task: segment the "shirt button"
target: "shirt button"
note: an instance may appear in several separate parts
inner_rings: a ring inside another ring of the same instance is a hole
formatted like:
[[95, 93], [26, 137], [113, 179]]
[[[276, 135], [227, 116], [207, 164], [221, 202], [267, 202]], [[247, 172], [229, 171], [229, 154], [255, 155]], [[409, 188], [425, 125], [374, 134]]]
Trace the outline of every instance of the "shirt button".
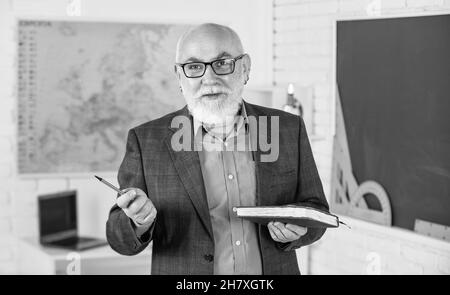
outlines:
[[228, 179], [232, 180], [234, 177], [232, 174], [228, 174]]
[[235, 243], [238, 247], [241, 243], [239, 240], [235, 242]]

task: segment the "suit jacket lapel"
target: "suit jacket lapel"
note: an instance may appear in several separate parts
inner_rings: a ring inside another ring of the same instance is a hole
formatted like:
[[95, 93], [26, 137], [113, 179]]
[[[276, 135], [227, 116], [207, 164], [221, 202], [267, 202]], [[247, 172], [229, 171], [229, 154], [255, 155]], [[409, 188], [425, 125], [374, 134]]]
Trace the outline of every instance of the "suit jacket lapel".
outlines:
[[[197, 212], [209, 235], [213, 239], [213, 234], [206, 194], [201, 169], [198, 153], [195, 151], [174, 151], [171, 146], [171, 135], [178, 129], [169, 128], [171, 131], [165, 139], [165, 142], [176, 170]], [[188, 112], [187, 107], [181, 110], [180, 115], [184, 115], [189, 117], [191, 122], [191, 130], [193, 125], [192, 118]], [[192, 129], [191, 139], [193, 140], [193, 131]]]
[[[271, 163], [261, 162], [261, 151], [258, 143], [259, 135], [259, 116], [267, 116], [256, 109], [255, 106], [244, 101], [245, 106], [247, 114], [247, 116], [254, 116], [258, 123], [255, 129], [250, 126], [250, 130], [255, 132], [250, 132], [250, 136], [255, 139], [250, 142], [256, 142], [258, 146], [254, 147], [252, 145], [253, 153], [253, 157], [255, 161], [256, 183], [256, 205], [260, 206], [265, 205], [269, 205], [271, 200], [270, 191], [270, 181], [273, 176], [271, 172]], [[268, 132], [268, 139], [270, 142], [270, 132]]]

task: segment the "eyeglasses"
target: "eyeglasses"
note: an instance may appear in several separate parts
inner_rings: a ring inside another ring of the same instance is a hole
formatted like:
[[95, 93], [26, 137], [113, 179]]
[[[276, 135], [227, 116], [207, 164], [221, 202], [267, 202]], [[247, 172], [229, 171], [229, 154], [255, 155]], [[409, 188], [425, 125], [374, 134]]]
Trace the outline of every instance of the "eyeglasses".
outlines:
[[207, 66], [210, 65], [212, 69], [216, 75], [224, 75], [233, 74], [235, 67], [235, 62], [240, 59], [246, 55], [245, 53], [233, 58], [219, 59], [209, 62], [197, 62], [181, 63], [177, 63], [174, 65], [182, 67], [184, 73], [187, 78], [195, 78], [202, 77], [206, 71]]

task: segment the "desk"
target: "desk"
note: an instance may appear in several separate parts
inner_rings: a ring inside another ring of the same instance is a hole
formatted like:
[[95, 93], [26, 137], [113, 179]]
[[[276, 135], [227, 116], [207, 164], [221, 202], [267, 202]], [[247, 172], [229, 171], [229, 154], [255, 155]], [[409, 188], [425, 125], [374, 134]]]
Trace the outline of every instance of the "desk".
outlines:
[[96, 248], [80, 251], [41, 246], [37, 238], [26, 238], [19, 241], [19, 274], [55, 274], [60, 275], [71, 274], [102, 275], [146, 275], [150, 274], [151, 268], [151, 246], [135, 256], [124, 256], [117, 253], [108, 245]]

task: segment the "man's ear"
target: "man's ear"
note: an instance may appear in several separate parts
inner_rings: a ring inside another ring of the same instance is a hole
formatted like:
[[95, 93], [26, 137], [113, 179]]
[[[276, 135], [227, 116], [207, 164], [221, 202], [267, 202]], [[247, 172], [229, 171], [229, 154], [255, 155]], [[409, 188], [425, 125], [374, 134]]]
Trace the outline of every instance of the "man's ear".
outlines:
[[178, 65], [174, 65], [174, 72], [176, 76], [179, 83], [179, 88], [181, 92], [183, 92], [182, 89], [181, 76], [180, 72], [179, 67], [176, 66]]
[[174, 72], [178, 79], [179, 81], [180, 79], [180, 73], [178, 69], [177, 65], [174, 65]]
[[177, 78], [180, 88], [181, 90], [181, 77], [182, 79], [180, 71], [183, 71], [179, 69], [181, 68], [176, 65], [174, 65], [174, 72]]
[[250, 73], [251, 67], [251, 59], [249, 55], [247, 54], [246, 53], [242, 59], [243, 61], [243, 72], [245, 81], [248, 81]]

